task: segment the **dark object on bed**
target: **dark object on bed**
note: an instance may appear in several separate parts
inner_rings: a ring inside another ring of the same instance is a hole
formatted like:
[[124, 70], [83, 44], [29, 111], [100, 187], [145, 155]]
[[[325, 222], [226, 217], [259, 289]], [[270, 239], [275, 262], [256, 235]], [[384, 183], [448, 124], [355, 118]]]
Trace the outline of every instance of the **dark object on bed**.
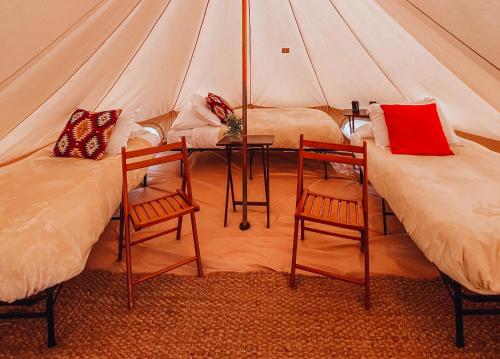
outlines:
[[62, 284], [50, 287], [36, 294], [24, 299], [18, 300], [12, 303], [0, 302], [0, 307], [31, 307], [36, 305], [45, 300], [46, 302], [45, 307], [45, 311], [23, 311], [17, 310], [4, 312], [0, 313], [0, 319], [14, 319], [37, 318], [46, 318], [47, 324], [47, 346], [50, 348], [56, 346], [54, 313], [54, 306], [57, 298], [62, 287]]

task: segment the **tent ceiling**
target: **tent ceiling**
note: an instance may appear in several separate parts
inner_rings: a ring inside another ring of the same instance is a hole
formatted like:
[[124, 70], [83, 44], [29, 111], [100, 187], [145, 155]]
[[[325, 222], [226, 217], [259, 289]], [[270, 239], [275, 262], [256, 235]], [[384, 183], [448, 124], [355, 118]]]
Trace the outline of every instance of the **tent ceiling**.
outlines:
[[[123, 108], [125, 117], [140, 120], [183, 108], [193, 93], [218, 92], [235, 105], [241, 105], [241, 32], [241, 2], [233, 0], [44, 0], [40, 2], [0, 0], [0, 7], [5, 19], [0, 25], [2, 48], [12, 56], [2, 58], [0, 65], [0, 163], [42, 146], [55, 139], [73, 109], [80, 106], [90, 109]], [[500, 140], [500, 74], [498, 70], [500, 55], [500, 37], [495, 21], [500, 15], [500, 6], [497, 0], [440, 0], [249, 0], [249, 102], [261, 106], [310, 106], [327, 105], [339, 108], [349, 106], [352, 99], [358, 99], [364, 107], [370, 100], [385, 101], [413, 100], [432, 95], [441, 102], [448, 117], [457, 129]], [[280, 51], [285, 47], [291, 50], [286, 55]]]

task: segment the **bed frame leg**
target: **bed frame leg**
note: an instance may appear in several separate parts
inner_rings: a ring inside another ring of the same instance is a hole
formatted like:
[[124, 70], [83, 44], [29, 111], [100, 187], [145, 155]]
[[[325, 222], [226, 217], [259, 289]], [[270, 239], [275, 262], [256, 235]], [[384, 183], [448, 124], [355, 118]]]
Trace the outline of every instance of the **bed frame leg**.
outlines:
[[465, 346], [464, 338], [463, 323], [462, 296], [462, 292], [460, 284], [455, 281], [452, 281], [453, 295], [454, 306], [455, 324], [456, 336], [455, 341], [457, 348], [461, 348]]
[[386, 214], [386, 210], [385, 201], [383, 197], [381, 197], [382, 207], [383, 225], [383, 231], [384, 235], [387, 235], [387, 225]]
[[253, 169], [252, 171], [253, 163], [254, 155], [255, 155], [254, 151], [251, 149], [249, 149], [250, 153], [249, 160], [249, 177], [251, 181], [253, 178]]
[[55, 332], [54, 309], [54, 287], [47, 290], [46, 310], [47, 328], [47, 344], [49, 348], [56, 346]]

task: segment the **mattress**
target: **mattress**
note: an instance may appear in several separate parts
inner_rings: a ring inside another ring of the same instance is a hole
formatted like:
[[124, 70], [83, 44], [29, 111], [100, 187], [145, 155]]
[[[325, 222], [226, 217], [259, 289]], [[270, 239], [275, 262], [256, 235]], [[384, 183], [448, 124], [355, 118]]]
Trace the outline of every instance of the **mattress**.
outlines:
[[[6, 167], [0, 169], [0, 257], [0, 301], [9, 302], [24, 298], [78, 275], [84, 268], [92, 246], [96, 242], [121, 201], [121, 155], [106, 155], [101, 161], [96, 161], [77, 158], [52, 158], [49, 148], [44, 148], [27, 158]], [[139, 184], [145, 172], [138, 170], [129, 173], [129, 181], [131, 188]], [[135, 149], [151, 146], [145, 139], [137, 138], [129, 141], [128, 148]]]
[[[339, 127], [333, 118], [324, 112], [319, 110], [306, 108], [274, 108], [270, 109], [248, 109], [248, 134], [271, 134], [276, 137], [272, 148], [291, 149], [297, 149], [299, 145], [299, 140], [300, 134], [304, 134], [305, 138], [311, 140], [335, 143], [342, 143], [343, 139], [342, 134]], [[226, 128], [224, 125], [219, 127], [211, 126], [206, 126], [185, 130], [179, 130], [171, 129], [167, 135], [167, 143], [179, 141], [182, 136], [186, 137], [188, 148], [215, 148], [218, 141], [226, 133]], [[241, 108], [235, 112], [241, 117]]]
[[379, 148], [372, 140], [368, 140], [368, 178], [380, 195], [384, 197], [412, 239], [428, 259], [432, 262], [443, 272], [470, 290], [484, 294], [500, 294], [500, 154], [489, 150], [480, 145], [463, 139], [464, 146], [451, 148], [456, 155], [443, 157], [427, 156], [393, 155], [390, 151]]

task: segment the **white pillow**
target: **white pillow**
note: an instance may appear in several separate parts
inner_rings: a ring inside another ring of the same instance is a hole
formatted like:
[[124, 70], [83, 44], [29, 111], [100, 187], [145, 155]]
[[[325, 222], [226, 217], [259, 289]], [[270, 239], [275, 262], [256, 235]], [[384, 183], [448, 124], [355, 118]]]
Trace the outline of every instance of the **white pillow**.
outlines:
[[[372, 122], [372, 128], [375, 139], [375, 143], [380, 147], [386, 149], [390, 148], [390, 144], [388, 132], [383, 111], [380, 106], [380, 104], [370, 104], [368, 109], [369, 115]], [[433, 103], [436, 104], [439, 118], [445, 135], [450, 146], [460, 146], [461, 142], [454, 132], [453, 127], [449, 124], [440, 108], [440, 107], [436, 100], [432, 98], [427, 98], [423, 100], [407, 103], [393, 103], [391, 104], [410, 105], [424, 105]]]
[[108, 143], [105, 150], [105, 154], [121, 154], [121, 147], [127, 147], [127, 143], [131, 133], [132, 129], [135, 124], [133, 120], [125, 118], [120, 118], [117, 122], [112, 132]]
[[208, 124], [214, 126], [221, 126], [221, 121], [211, 110], [208, 106], [206, 102], [205, 98], [198, 94], [193, 94], [191, 97], [191, 101], [192, 109], [204, 118], [205, 118]]
[[374, 137], [372, 127], [372, 123], [370, 122], [367, 123], [359, 127], [354, 131], [360, 139], [373, 139]]
[[206, 126], [208, 121], [198, 113], [192, 109], [191, 105], [188, 105], [185, 109], [181, 110], [170, 129], [179, 130], [183, 130], [190, 129], [198, 127]]
[[156, 146], [160, 144], [161, 140], [160, 136], [156, 133], [151, 131], [149, 131], [144, 127], [136, 123], [135, 122], [131, 130], [130, 139], [139, 138], [141, 138], [145, 140], [151, 144], [151, 146]]

